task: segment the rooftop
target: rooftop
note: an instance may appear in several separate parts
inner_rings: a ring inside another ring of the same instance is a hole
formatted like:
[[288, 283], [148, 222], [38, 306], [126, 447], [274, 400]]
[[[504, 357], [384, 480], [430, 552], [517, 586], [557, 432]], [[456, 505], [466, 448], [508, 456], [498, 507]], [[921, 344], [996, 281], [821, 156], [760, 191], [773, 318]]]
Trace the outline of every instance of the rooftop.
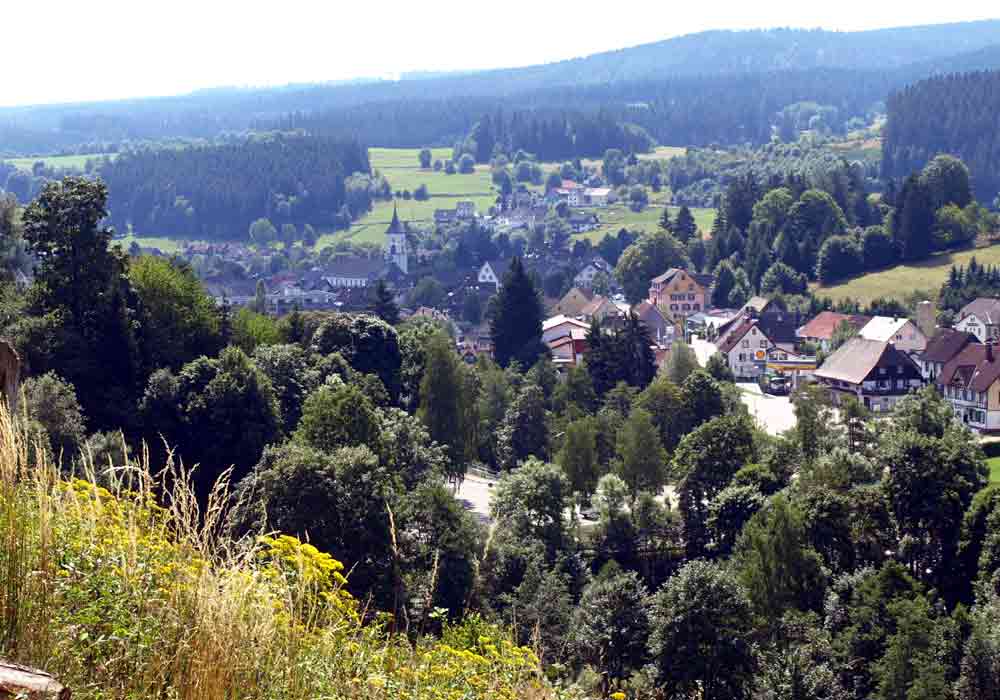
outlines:
[[796, 331], [800, 338], [812, 338], [824, 340], [830, 340], [837, 327], [844, 322], [848, 322], [858, 331], [870, 321], [871, 317], [860, 315], [853, 315], [838, 313], [831, 311], [823, 311]]
[[895, 367], [901, 364], [906, 365], [915, 371], [916, 367], [906, 354], [896, 349], [894, 345], [886, 341], [878, 341], [858, 336], [850, 339], [827, 358], [815, 372], [815, 376], [831, 380], [844, 381], [856, 385], [861, 384], [876, 367]]

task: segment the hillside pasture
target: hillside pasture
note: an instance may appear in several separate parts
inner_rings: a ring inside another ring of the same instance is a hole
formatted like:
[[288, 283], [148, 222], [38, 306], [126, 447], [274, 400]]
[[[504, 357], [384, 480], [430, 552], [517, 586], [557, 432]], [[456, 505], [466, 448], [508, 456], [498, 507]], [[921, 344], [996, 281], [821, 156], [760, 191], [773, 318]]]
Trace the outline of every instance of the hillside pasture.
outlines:
[[820, 297], [828, 297], [837, 300], [848, 297], [866, 303], [880, 297], [901, 299], [908, 294], [918, 290], [929, 290], [936, 293], [947, 279], [951, 266], [966, 266], [974, 256], [979, 263], [986, 265], [1000, 265], [1000, 244], [987, 247], [947, 253], [939, 253], [924, 261], [894, 267], [870, 273], [830, 286], [811, 285], [813, 292]]
[[35, 163], [40, 161], [44, 163], [46, 167], [61, 169], [75, 169], [83, 172], [88, 160], [95, 160], [106, 157], [114, 159], [117, 154], [105, 154], [70, 155], [60, 156], [47, 156], [4, 159], [9, 163], [22, 171], [30, 173]]
[[[626, 206], [621, 204], [615, 204], [604, 209], [588, 210], [597, 212], [601, 225], [595, 230], [575, 236], [573, 238], [586, 238], [597, 244], [607, 233], [614, 235], [623, 227], [631, 230], [654, 231], [659, 228], [659, 222], [662, 215], [662, 205], [652, 205], [639, 212], [634, 212]], [[699, 229], [704, 237], [708, 236], [715, 218], [715, 210], [708, 208], [692, 208], [691, 212]], [[672, 218], [676, 217], [679, 207], [668, 206]]]

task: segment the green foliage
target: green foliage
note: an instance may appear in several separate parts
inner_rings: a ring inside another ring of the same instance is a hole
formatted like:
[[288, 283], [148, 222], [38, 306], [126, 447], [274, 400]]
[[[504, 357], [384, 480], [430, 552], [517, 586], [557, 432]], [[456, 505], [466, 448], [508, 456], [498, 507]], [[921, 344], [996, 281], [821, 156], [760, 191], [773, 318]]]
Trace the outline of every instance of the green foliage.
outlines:
[[490, 316], [491, 334], [494, 344], [494, 355], [498, 364], [506, 368], [514, 359], [524, 366], [532, 366], [540, 356], [548, 352], [541, 340], [542, 332], [543, 309], [539, 293], [532, 279], [526, 272], [520, 258], [515, 257], [498, 293], [491, 302]]
[[393, 295], [386, 285], [385, 281], [380, 279], [377, 283], [374, 290], [374, 296], [371, 306], [371, 310], [373, 314], [390, 325], [396, 325], [399, 321], [399, 309], [395, 302]]
[[567, 534], [564, 513], [569, 503], [570, 487], [561, 469], [556, 465], [545, 463], [535, 458], [529, 458], [517, 469], [505, 474], [497, 486], [491, 506], [491, 513], [498, 527], [508, 535], [529, 542], [535, 542], [543, 544], [550, 557], [563, 548]]
[[756, 613], [764, 620], [777, 620], [789, 609], [818, 612], [822, 606], [825, 584], [821, 558], [809, 545], [804, 515], [799, 508], [786, 497], [779, 494], [751, 518], [739, 539], [735, 555], [740, 577], [747, 591]]
[[731, 383], [735, 382], [735, 377], [724, 355], [719, 352], [715, 352], [709, 359], [706, 365], [705, 370], [710, 376], [718, 382], [727, 382]]
[[687, 343], [680, 339], [676, 339], [671, 346], [665, 370], [667, 377], [676, 385], [681, 386], [693, 372], [698, 369], [699, 365], [694, 351]]
[[50, 372], [38, 377], [31, 377], [26, 380], [21, 388], [25, 398], [24, 407], [28, 418], [43, 428], [52, 455], [57, 459], [61, 456], [67, 463], [75, 456], [82, 446], [86, 433], [85, 418], [73, 387], [54, 373]]
[[448, 447], [450, 461], [452, 466], [448, 473], [456, 476], [464, 473], [465, 458], [468, 450], [465, 442], [466, 434], [463, 428], [464, 386], [460, 362], [451, 340], [446, 334], [438, 332], [426, 341], [424, 372], [420, 387], [420, 406], [418, 415], [427, 427], [431, 439]]
[[276, 321], [270, 316], [254, 311], [244, 306], [235, 315], [232, 320], [232, 343], [247, 353], [252, 353], [259, 347], [281, 343], [281, 335]]
[[337, 313], [323, 321], [312, 337], [312, 347], [314, 351], [324, 355], [339, 353], [350, 363], [351, 367], [362, 374], [375, 374], [382, 382], [392, 401], [398, 401], [401, 389], [401, 371], [402, 359], [397, 331], [383, 320], [368, 314], [351, 315]]
[[626, 298], [631, 303], [636, 304], [647, 296], [650, 282], [653, 278], [671, 268], [686, 267], [689, 261], [685, 247], [673, 236], [662, 230], [644, 233], [621, 254], [615, 269], [615, 276], [623, 286]]
[[751, 637], [751, 609], [743, 589], [736, 579], [722, 568], [704, 561], [693, 561], [688, 563], [653, 596], [650, 623], [649, 649], [657, 674], [657, 680], [668, 693], [682, 697], [700, 692], [707, 698], [750, 698], [753, 684], [752, 678], [756, 665]]
[[661, 375], [636, 397], [635, 407], [647, 411], [657, 430], [660, 442], [665, 450], [672, 451], [688, 428], [688, 419], [685, 412], [684, 395], [677, 385], [665, 376]]
[[649, 412], [641, 408], [635, 408], [631, 412], [618, 435], [616, 470], [628, 485], [634, 498], [642, 491], [658, 492], [664, 481], [668, 456], [661, 443], [659, 435]]
[[568, 479], [571, 490], [587, 498], [593, 493], [600, 475], [597, 450], [597, 423], [595, 417], [585, 416], [568, 424], [565, 429], [563, 445], [557, 456], [556, 460]]
[[548, 451], [548, 432], [546, 423], [544, 395], [537, 386], [526, 384], [510, 403], [505, 412], [497, 433], [497, 454], [500, 465], [505, 469], [513, 469], [529, 457], [546, 458]]
[[302, 415], [294, 436], [296, 441], [325, 452], [330, 452], [340, 447], [353, 446], [367, 446], [378, 452], [381, 434], [378, 415], [370, 400], [356, 386], [339, 383], [324, 385], [310, 395], [303, 404]]

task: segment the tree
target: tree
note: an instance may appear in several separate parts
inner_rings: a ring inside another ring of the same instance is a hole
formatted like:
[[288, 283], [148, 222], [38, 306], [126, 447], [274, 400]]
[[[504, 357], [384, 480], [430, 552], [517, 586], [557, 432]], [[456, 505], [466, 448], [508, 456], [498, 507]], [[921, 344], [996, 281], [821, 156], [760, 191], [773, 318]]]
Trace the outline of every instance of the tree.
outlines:
[[553, 171], [547, 176], [545, 183], [545, 190], [548, 192], [562, 188], [562, 178], [559, 172]]
[[961, 209], [973, 202], [973, 196], [970, 173], [968, 167], [959, 159], [951, 155], [941, 154], [934, 157], [923, 169], [920, 176], [928, 188], [933, 208], [935, 211], [949, 204], [954, 205]]
[[25, 400], [24, 406], [28, 419], [43, 428], [52, 456], [67, 467], [82, 446], [86, 433], [85, 419], [73, 386], [50, 372], [37, 377], [29, 377], [21, 387]]
[[735, 474], [749, 461], [753, 453], [753, 437], [748, 418], [740, 415], [727, 415], [715, 418], [696, 428], [682, 439], [673, 457], [671, 471], [680, 481], [678, 488], [679, 502], [684, 529], [685, 545], [689, 557], [704, 556], [712, 542], [708, 524], [710, 513], [709, 504], [730, 482]]
[[545, 417], [545, 403], [541, 388], [528, 384], [523, 387], [508, 407], [498, 431], [497, 439], [500, 465], [505, 469], [512, 469], [525, 460], [532, 456], [544, 459], [548, 452], [548, 434]]
[[572, 491], [579, 494], [585, 499], [589, 498], [595, 489], [599, 475], [599, 469], [596, 440], [597, 436], [596, 420], [588, 415], [569, 423], [566, 427], [563, 443], [556, 460], [568, 479]]
[[503, 368], [515, 360], [523, 366], [532, 366], [547, 350], [542, 341], [542, 321], [544, 312], [538, 291], [531, 277], [527, 274], [519, 257], [515, 257], [498, 293], [491, 302], [490, 322], [496, 360]]
[[634, 500], [640, 491], [658, 492], [664, 481], [667, 461], [667, 454], [660, 441], [659, 435], [649, 412], [641, 408], [636, 408], [632, 410], [618, 436], [616, 470], [629, 487]]
[[698, 369], [699, 365], [694, 350], [683, 340], [677, 339], [671, 346], [666, 365], [666, 376], [676, 385], [681, 385], [691, 373]]
[[346, 359], [353, 369], [362, 374], [374, 374], [379, 378], [392, 401], [398, 400], [401, 389], [401, 374], [402, 358], [399, 345], [399, 336], [395, 328], [377, 317], [369, 314], [333, 314], [321, 323], [312, 337], [312, 350], [323, 355], [338, 353]]
[[474, 157], [468, 154], [463, 154], [459, 160], [458, 171], [462, 174], [472, 174], [475, 170], [475, 161]]
[[251, 241], [258, 246], [265, 247], [276, 241], [278, 236], [277, 230], [268, 218], [259, 218], [251, 224], [248, 233]]
[[804, 517], [800, 509], [785, 496], [777, 495], [766, 506], [750, 519], [738, 541], [735, 555], [740, 578], [760, 619], [770, 622], [778, 620], [788, 610], [819, 611], [822, 606], [825, 584], [821, 558], [809, 545]]
[[807, 385], [800, 388], [793, 398], [794, 413], [796, 418], [795, 437], [798, 443], [801, 453], [807, 462], [811, 462], [817, 458], [823, 450], [825, 441], [833, 421], [833, 417], [826, 390], [816, 385]]
[[[673, 229], [674, 224], [670, 217], [669, 207], [664, 206], [663, 211], [659, 220], [659, 228], [668, 233], [674, 233]], [[688, 239], [689, 238], [682, 238], [679, 234], [674, 234], [678, 241], [685, 245]]]
[[706, 371], [700, 369], [691, 373], [681, 385], [685, 416], [689, 422], [688, 425], [692, 428], [723, 414], [725, 408], [721, 388], [716, 380], [711, 377]]
[[597, 408], [597, 398], [591, 377], [586, 366], [574, 366], [567, 371], [565, 379], [556, 386], [553, 396], [553, 402], [554, 410], [561, 413], [566, 412], [571, 405], [585, 413], [591, 413]]
[[425, 367], [420, 387], [420, 406], [418, 415], [427, 428], [431, 439], [449, 447], [449, 458], [454, 466], [450, 471], [455, 475], [463, 473], [466, 451], [462, 419], [463, 385], [459, 360], [449, 336], [441, 331], [426, 340], [425, 355]]
[[58, 331], [45, 351], [48, 361], [33, 365], [32, 370], [38, 374], [53, 370], [75, 387], [86, 414], [97, 429], [129, 426], [134, 419], [133, 406], [145, 379], [142, 367], [140, 340], [136, 332], [139, 302], [128, 280], [128, 258], [118, 247], [110, 248], [112, 230], [101, 225], [107, 214], [107, 189], [102, 182], [76, 177], [67, 177], [61, 181], [48, 183], [23, 213], [23, 237], [37, 262], [33, 285], [28, 293], [29, 311], [33, 316], [60, 315]]
[[648, 658], [647, 649], [649, 626], [647, 590], [635, 572], [611, 572], [600, 575], [585, 587], [570, 623], [570, 638], [576, 657], [601, 672], [601, 695], [606, 698], [614, 685], [627, 679], [629, 673], [642, 667]]
[[785, 263], [779, 261], [771, 265], [766, 271], [761, 279], [760, 286], [760, 293], [767, 295], [781, 294], [786, 295], [797, 295], [806, 293], [807, 279], [805, 275], [797, 273]]
[[751, 609], [743, 589], [735, 578], [720, 567], [704, 561], [693, 561], [684, 565], [651, 599], [649, 650], [659, 682], [670, 697], [739, 698], [750, 698], [756, 665], [751, 638]]
[[439, 281], [433, 277], [427, 276], [421, 278], [410, 292], [409, 299], [410, 306], [426, 306], [432, 308], [438, 308], [443, 304], [446, 297], [445, 290]]
[[374, 290], [374, 297], [371, 306], [372, 313], [390, 325], [396, 325], [399, 321], [399, 309], [395, 302], [393, 294], [390, 291], [384, 280], [380, 279], [377, 283]]
[[142, 326], [149, 366], [156, 368], [168, 367], [174, 370], [201, 355], [214, 356], [221, 350], [223, 343], [219, 313], [213, 298], [207, 294], [202, 284], [190, 266], [175, 259], [170, 260], [151, 256], [141, 256], [129, 264], [129, 279], [140, 301], [143, 314]]
[[504, 474], [497, 486], [490, 508], [492, 516], [499, 530], [507, 536], [527, 542], [536, 542], [544, 545], [550, 562], [563, 547], [567, 536], [565, 518], [569, 498], [569, 485], [563, 473], [557, 466], [543, 462], [535, 458], [529, 458], [515, 471]]
[[682, 392], [677, 385], [666, 376], [659, 376], [637, 396], [635, 406], [648, 412], [658, 432], [661, 444], [667, 450], [674, 450], [687, 428], [687, 422]]
[[340, 447], [365, 445], [378, 452], [380, 442], [380, 425], [378, 415], [370, 399], [354, 385], [340, 383], [321, 387], [307, 398], [302, 409], [302, 416], [294, 436], [296, 441], [325, 452], [331, 452]]
[[623, 252], [615, 268], [615, 275], [624, 288], [625, 295], [629, 302], [635, 304], [647, 296], [651, 279], [671, 268], [686, 267], [689, 262], [686, 249], [677, 239], [662, 230], [646, 232]]
[[671, 231], [678, 241], [685, 245], [699, 237], [699, 233], [697, 225], [691, 212], [687, 205], [682, 205], [678, 212], [672, 227]]
[[899, 197], [900, 205], [892, 216], [892, 231], [895, 242], [901, 253], [904, 260], [921, 260], [931, 253], [932, 248], [935, 213], [931, 191], [921, 178], [915, 175], [905, 181]]
[[418, 155], [420, 167], [422, 169], [429, 169], [431, 166], [432, 158], [433, 158], [431, 150], [427, 148], [422, 148]]
[[941, 662], [942, 652], [939, 635], [942, 621], [936, 619], [926, 598], [919, 596], [911, 600], [899, 600], [889, 604], [889, 612], [895, 623], [895, 632], [887, 638], [885, 653], [875, 666], [874, 673], [877, 684], [877, 691], [874, 696], [878, 700], [932, 700], [950, 697], [953, 691], [948, 676], [950, 671]]
[[706, 365], [705, 370], [710, 376], [718, 382], [735, 382], [735, 377], [731, 369], [725, 356], [719, 352], [715, 352], [709, 359]]
[[897, 259], [897, 255], [892, 238], [882, 226], [872, 226], [865, 229], [862, 238], [862, 257], [865, 270], [874, 270], [890, 266]]
[[336, 551], [339, 557], [351, 570], [348, 589], [358, 597], [374, 595], [376, 603], [384, 609], [393, 609], [392, 540], [387, 507], [394, 508], [397, 501], [396, 488], [391, 475], [367, 446], [343, 447], [329, 453], [293, 442], [268, 448], [251, 474], [239, 484], [237, 501], [241, 506], [236, 519], [243, 532], [278, 531], [295, 535], [307, 540], [322, 551]]
[[427, 201], [430, 197], [429, 191], [427, 185], [424, 183], [420, 183], [414, 190], [412, 194], [413, 199], [420, 202]]
[[855, 275], [865, 268], [865, 261], [863, 257], [863, 250], [854, 236], [831, 236], [823, 244], [820, 249], [817, 262], [816, 277], [822, 283], [827, 285], [844, 278]]

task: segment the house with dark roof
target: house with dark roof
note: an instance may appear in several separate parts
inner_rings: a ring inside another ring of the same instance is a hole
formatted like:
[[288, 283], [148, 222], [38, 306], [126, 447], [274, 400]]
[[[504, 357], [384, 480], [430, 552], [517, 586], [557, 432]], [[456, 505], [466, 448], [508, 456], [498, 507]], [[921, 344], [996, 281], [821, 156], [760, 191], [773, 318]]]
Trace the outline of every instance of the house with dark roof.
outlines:
[[796, 333], [800, 341], [812, 343], [824, 351], [829, 351], [834, 333], [841, 324], [846, 323], [857, 332], [868, 323], [870, 317], [862, 315], [837, 313], [832, 311], [823, 311], [807, 323], [799, 328]]
[[977, 298], [962, 308], [958, 314], [958, 320], [954, 325], [955, 329], [976, 335], [980, 342], [985, 342], [990, 339], [1000, 339], [1000, 299], [994, 298]]
[[355, 257], [341, 257], [331, 260], [324, 270], [323, 278], [332, 288], [351, 287], [365, 287], [377, 280], [384, 272], [387, 265], [384, 260]]
[[970, 343], [957, 355], [946, 363], [935, 381], [937, 389], [951, 405], [958, 420], [977, 432], [1000, 432], [1000, 359], [993, 343]]
[[799, 327], [802, 322], [802, 317], [798, 313], [779, 310], [767, 311], [758, 314], [754, 307], [744, 306], [738, 313], [727, 321], [718, 326], [716, 334], [716, 343], [720, 345], [725, 344], [733, 333], [744, 328], [747, 323], [751, 321], [757, 322], [774, 345], [788, 351], [794, 351], [799, 341], [797, 333]]
[[848, 397], [853, 397], [869, 409], [877, 413], [891, 412], [899, 400], [923, 385], [920, 369], [907, 353], [897, 348], [893, 342], [873, 340], [857, 336], [850, 339], [828, 357], [814, 373], [815, 378], [828, 389], [833, 403], [838, 406]]
[[643, 301], [631, 308], [631, 312], [635, 314], [648, 330], [651, 339], [659, 346], [671, 347], [676, 334], [676, 326], [655, 306], [647, 301]]
[[947, 363], [953, 359], [969, 345], [979, 343], [978, 338], [971, 333], [947, 328], [941, 328], [932, 336], [923, 352], [916, 357], [922, 373], [923, 378], [927, 381], [935, 381]]
[[585, 287], [573, 286], [550, 310], [551, 315], [557, 315], [561, 314], [566, 316], [575, 318], [581, 315], [582, 311], [594, 297], [593, 291]]

